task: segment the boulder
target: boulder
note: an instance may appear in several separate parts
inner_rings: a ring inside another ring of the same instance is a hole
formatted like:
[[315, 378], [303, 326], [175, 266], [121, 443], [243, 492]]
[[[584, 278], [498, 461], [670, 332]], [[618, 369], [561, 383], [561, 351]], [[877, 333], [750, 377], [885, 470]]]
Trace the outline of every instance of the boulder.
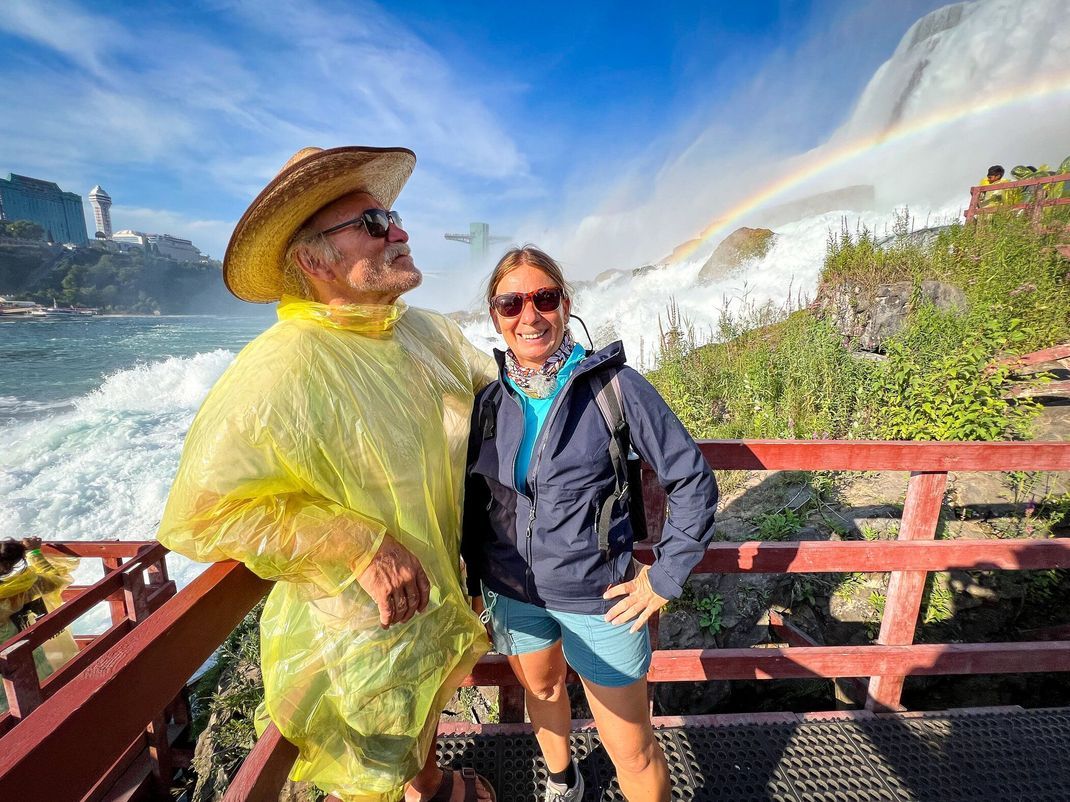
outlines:
[[741, 227], [732, 232], [726, 239], [719, 244], [700, 271], [698, 278], [699, 283], [707, 283], [724, 278], [746, 261], [763, 257], [767, 254], [773, 243], [776, 235], [770, 229]]
[[929, 302], [942, 311], [964, 311], [966, 307], [965, 295], [961, 289], [945, 282], [929, 280], [922, 282], [915, 297], [915, 285], [908, 281], [879, 285], [875, 290], [867, 291], [859, 284], [847, 282], [834, 287], [820, 287], [813, 308], [845, 337], [853, 341], [855, 347], [863, 351], [882, 352], [887, 340], [902, 330], [910, 313], [918, 302]]

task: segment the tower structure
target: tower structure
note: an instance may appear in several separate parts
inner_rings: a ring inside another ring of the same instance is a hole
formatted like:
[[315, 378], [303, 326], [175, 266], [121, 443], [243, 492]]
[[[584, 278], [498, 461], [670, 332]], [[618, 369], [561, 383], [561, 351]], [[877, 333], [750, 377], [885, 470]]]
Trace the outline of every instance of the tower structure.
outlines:
[[110, 217], [110, 208], [112, 204], [112, 200], [108, 193], [97, 184], [90, 191], [88, 196], [94, 213], [96, 232], [102, 232], [107, 239], [111, 239], [113, 234]]
[[510, 237], [500, 236], [490, 236], [489, 223], [481, 222], [471, 222], [469, 234], [445, 234], [445, 239], [467, 243], [469, 247], [470, 262], [474, 265], [482, 263], [487, 256], [490, 244], [508, 241]]

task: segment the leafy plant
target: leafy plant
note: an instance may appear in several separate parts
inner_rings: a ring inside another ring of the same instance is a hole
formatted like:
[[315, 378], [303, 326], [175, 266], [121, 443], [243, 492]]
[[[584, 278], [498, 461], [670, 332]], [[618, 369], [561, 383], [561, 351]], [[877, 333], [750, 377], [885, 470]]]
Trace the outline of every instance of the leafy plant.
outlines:
[[799, 532], [803, 524], [803, 516], [796, 511], [787, 509], [777, 512], [764, 514], [757, 519], [757, 526], [756, 537], [763, 541], [779, 541], [786, 540]]
[[954, 614], [954, 595], [948, 584], [949, 575], [944, 571], [931, 575], [928, 580], [923, 613], [923, 623], [927, 624], [944, 622], [950, 620]]
[[855, 594], [856, 590], [862, 586], [866, 580], [866, 574], [856, 572], [843, 575], [844, 576], [836, 587], [834, 591], [834, 595], [841, 599], [845, 599]]
[[715, 636], [721, 632], [723, 627], [722, 614], [724, 600], [720, 594], [714, 593], [697, 600], [695, 605], [699, 616], [699, 626], [711, 635]]
[[875, 612], [878, 620], [883, 616], [886, 602], [886, 594], [875, 590], [870, 593], [868, 598], [868, 602]]
[[1029, 572], [1026, 587], [1026, 594], [1029, 599], [1038, 603], [1048, 603], [1053, 602], [1062, 597], [1062, 586], [1067, 577], [1065, 569], [1048, 569]]

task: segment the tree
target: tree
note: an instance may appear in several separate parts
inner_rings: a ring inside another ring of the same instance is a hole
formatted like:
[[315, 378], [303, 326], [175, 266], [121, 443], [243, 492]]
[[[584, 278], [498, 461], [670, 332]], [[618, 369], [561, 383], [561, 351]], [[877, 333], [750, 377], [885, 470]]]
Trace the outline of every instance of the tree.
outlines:
[[26, 220], [16, 220], [12, 221], [0, 221], [0, 236], [18, 239], [40, 241], [44, 239], [45, 233], [44, 229], [36, 223]]

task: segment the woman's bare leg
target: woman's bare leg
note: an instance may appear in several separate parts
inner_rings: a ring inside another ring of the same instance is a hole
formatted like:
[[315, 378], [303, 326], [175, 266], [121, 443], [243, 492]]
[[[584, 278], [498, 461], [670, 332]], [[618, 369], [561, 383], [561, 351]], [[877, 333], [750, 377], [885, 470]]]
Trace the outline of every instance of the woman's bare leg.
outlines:
[[571, 709], [565, 682], [566, 666], [560, 641], [545, 649], [521, 655], [508, 656], [509, 663], [525, 691], [528, 715], [549, 771], [558, 772], [566, 770], [570, 762], [569, 736], [571, 725]]
[[583, 680], [586, 695], [602, 741], [617, 771], [621, 791], [629, 802], [669, 802], [670, 792], [668, 767], [662, 750], [654, 736], [649, 713], [646, 678], [642, 678], [624, 687], [607, 687]]

